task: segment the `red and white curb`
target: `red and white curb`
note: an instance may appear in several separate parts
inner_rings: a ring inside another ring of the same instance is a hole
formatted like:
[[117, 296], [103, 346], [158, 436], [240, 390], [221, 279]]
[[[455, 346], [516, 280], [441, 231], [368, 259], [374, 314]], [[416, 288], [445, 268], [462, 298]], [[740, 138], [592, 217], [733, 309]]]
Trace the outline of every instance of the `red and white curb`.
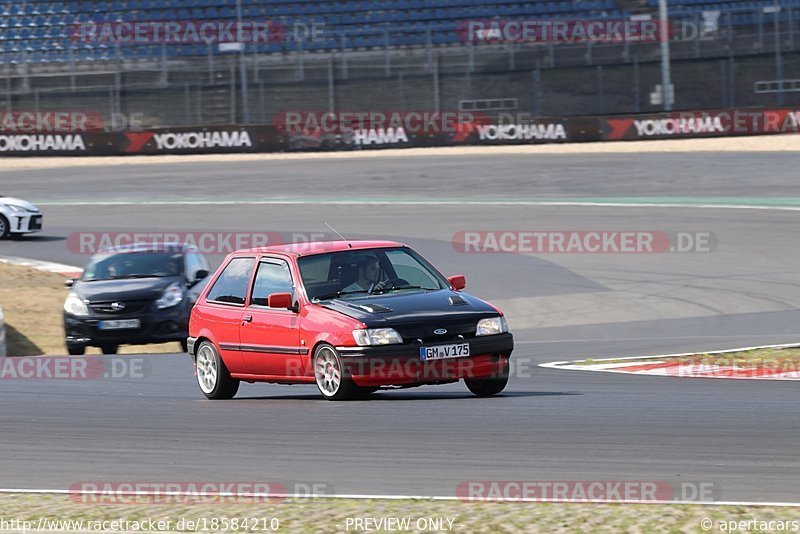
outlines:
[[74, 278], [79, 277], [82, 273], [82, 268], [74, 266], [52, 262], [18, 257], [6, 256], [0, 257], [0, 263], [11, 265], [29, 267], [40, 271], [60, 274]]
[[751, 366], [741, 367], [734, 364], [696, 363], [681, 361], [682, 358], [704, 355], [720, 355], [760, 349], [779, 349], [800, 347], [798, 344], [781, 344], [702, 352], [658, 355], [650, 356], [550, 362], [538, 366], [553, 369], [615, 373], [688, 378], [706, 378], [752, 380], [800, 381], [800, 365], [776, 367], [759, 364]]

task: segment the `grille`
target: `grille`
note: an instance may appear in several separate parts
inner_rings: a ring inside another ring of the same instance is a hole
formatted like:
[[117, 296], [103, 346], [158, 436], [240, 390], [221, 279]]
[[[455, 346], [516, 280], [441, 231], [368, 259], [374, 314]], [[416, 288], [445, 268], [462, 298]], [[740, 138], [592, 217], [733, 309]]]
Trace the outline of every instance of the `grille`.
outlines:
[[[454, 324], [448, 324], [444, 323], [440, 324], [420, 325], [408, 326], [396, 328], [406, 343], [413, 343], [420, 339], [423, 343], [455, 341], [459, 339], [470, 338], [474, 337], [477, 324], [477, 319], [473, 322], [462, 322]], [[435, 334], [434, 331], [441, 328], [447, 329], [447, 333], [442, 335]]]
[[[107, 314], [119, 316], [138, 313], [149, 308], [150, 304], [150, 301], [111, 301], [107, 302], [93, 303], [89, 304], [90, 308], [95, 312], [99, 314]], [[112, 308], [112, 303], [122, 302], [125, 306], [124, 309], [116, 310]]]

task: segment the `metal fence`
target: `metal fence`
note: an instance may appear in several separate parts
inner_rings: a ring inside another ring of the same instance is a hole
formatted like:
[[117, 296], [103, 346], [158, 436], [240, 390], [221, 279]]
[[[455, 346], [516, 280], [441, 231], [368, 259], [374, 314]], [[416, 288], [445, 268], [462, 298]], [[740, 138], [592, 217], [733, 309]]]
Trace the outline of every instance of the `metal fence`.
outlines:
[[[206, 57], [171, 57], [168, 48], [152, 58], [129, 60], [120, 57], [90, 62], [69, 61], [58, 65], [0, 61], [0, 111], [86, 110], [103, 113], [110, 128], [212, 125], [238, 123], [270, 123], [277, 113], [296, 110], [398, 110], [455, 111], [468, 105], [477, 110], [489, 100], [513, 102], [514, 110], [538, 116], [562, 116], [659, 111], [661, 107], [654, 90], [660, 82], [658, 43], [494, 44], [490, 43], [435, 46], [432, 41], [426, 46], [319, 52], [299, 51], [267, 55], [251, 51], [229, 54], [210, 52]], [[675, 88], [675, 110], [800, 103], [800, 92], [792, 91], [791, 81], [800, 78], [800, 57], [796, 48], [799, 12], [787, 7], [780, 15], [757, 11], [757, 25], [735, 26], [739, 12], [724, 13], [711, 26], [698, 15], [675, 21], [677, 30], [671, 43], [672, 77]]]

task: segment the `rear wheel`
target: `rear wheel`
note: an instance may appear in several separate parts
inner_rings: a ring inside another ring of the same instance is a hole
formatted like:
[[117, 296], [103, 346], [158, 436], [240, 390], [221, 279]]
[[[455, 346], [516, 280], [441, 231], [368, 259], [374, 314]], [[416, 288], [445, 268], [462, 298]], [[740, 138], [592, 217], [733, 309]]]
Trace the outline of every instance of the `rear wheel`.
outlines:
[[357, 393], [357, 389], [351, 379], [347, 376], [341, 359], [337, 351], [332, 347], [328, 345], [322, 345], [315, 350], [314, 359], [314, 371], [316, 382], [321, 394], [328, 400], [335, 401], [342, 400], [346, 400], [353, 397]]
[[197, 351], [196, 364], [196, 372], [198, 384], [201, 390], [206, 397], [210, 399], [230, 399], [234, 397], [238, 390], [241, 381], [232, 378], [224, 363], [212, 343], [208, 341], [204, 341], [200, 345]]
[[509, 376], [509, 366], [506, 364], [504, 371], [497, 375], [491, 377], [481, 378], [465, 378], [464, 380], [467, 387], [471, 392], [479, 397], [488, 397], [498, 394], [504, 390], [508, 382]]

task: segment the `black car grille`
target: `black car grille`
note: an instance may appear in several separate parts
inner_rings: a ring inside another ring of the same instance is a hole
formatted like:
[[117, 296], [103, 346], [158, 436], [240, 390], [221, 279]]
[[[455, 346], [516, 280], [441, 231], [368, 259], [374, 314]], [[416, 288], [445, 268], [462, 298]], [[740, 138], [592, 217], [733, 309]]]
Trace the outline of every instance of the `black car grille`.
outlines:
[[[404, 326], [394, 327], [400, 334], [406, 344], [424, 343], [456, 341], [460, 339], [474, 338], [477, 325], [477, 318], [474, 322], [444, 323], [446, 322], [422, 325]], [[447, 332], [443, 334], [436, 334], [435, 331], [444, 328]]]
[[[90, 303], [89, 306], [95, 313], [119, 316], [134, 314], [149, 310], [152, 301], [111, 301], [107, 302]], [[115, 309], [112, 305], [121, 303], [124, 307], [121, 309]]]
[[41, 230], [42, 228], [42, 217], [41, 215], [37, 215], [32, 217], [31, 218], [29, 224], [29, 229], [32, 230]]

